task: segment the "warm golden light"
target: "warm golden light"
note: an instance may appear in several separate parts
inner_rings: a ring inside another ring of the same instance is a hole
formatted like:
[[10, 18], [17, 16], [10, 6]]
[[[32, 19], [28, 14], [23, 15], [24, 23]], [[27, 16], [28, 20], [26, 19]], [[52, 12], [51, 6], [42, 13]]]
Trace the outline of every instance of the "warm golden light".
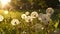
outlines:
[[9, 14], [8, 13], [7, 9], [6, 11], [4, 11], [5, 14]]
[[12, 1], [10, 0], [1, 0], [2, 7], [3, 7]]

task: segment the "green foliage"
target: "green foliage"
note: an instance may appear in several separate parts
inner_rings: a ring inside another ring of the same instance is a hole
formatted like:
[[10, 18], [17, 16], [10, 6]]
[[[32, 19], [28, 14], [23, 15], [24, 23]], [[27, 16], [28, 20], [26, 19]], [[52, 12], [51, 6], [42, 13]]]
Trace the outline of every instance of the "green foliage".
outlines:
[[[0, 10], [0, 14], [4, 16], [6, 18], [1, 22], [0, 23], [0, 34], [22, 34], [23, 30], [24, 32], [25, 30], [26, 34], [50, 34], [52, 30], [53, 33], [57, 28], [58, 30], [59, 20], [60, 19], [57, 19], [53, 20], [55, 19], [52, 20], [51, 18], [51, 20], [48, 26], [50, 27], [45, 26], [42, 24], [41, 23], [37, 18], [33, 20], [33, 22], [29, 25], [30, 24], [24, 21], [26, 20], [21, 19], [21, 16], [24, 12], [25, 14], [25, 12], [14, 10], [16, 11], [9, 11], [9, 14], [4, 14], [4, 10]], [[18, 25], [14, 26], [11, 24], [11, 20], [15, 18], [18, 19], [21, 23]], [[34, 29], [37, 27], [34, 28], [30, 28], [32, 27], [30, 25], [34, 26], [36, 24], [41, 24], [44, 28], [42, 31], [40, 27], [39, 31], [38, 29]], [[57, 14], [56, 13], [56, 12], [55, 12], [53, 16], [54, 16], [54, 15], [58, 15], [59, 12], [58, 11]], [[43, 12], [41, 9], [42, 13], [44, 13], [45, 9]], [[58, 16], [56, 17], [57, 18], [58, 18]], [[53, 17], [51, 17], [53, 18], [55, 17]], [[31, 10], [30, 9], [30, 11], [31, 11]]]

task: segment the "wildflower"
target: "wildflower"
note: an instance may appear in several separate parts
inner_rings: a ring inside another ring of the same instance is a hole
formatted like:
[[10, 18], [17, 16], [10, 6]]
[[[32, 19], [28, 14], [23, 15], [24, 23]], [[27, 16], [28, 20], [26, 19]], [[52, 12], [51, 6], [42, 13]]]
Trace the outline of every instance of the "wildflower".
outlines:
[[38, 17], [38, 13], [34, 11], [34, 12], [31, 13], [31, 17], [33, 18], [37, 18]]
[[39, 18], [42, 18], [40, 19], [43, 24], [47, 25], [50, 21], [50, 17], [48, 15], [44, 14], [41, 13]]
[[33, 20], [31, 16], [26, 16], [28, 17], [24, 20], [27, 22], [32, 22], [32, 20]]
[[54, 9], [51, 8], [47, 8], [46, 13], [53, 14], [54, 13]]
[[17, 19], [13, 19], [11, 22], [12, 25], [16, 25], [20, 24], [20, 21]]
[[26, 19], [28, 17], [24, 14], [22, 14], [21, 17], [22, 19]]

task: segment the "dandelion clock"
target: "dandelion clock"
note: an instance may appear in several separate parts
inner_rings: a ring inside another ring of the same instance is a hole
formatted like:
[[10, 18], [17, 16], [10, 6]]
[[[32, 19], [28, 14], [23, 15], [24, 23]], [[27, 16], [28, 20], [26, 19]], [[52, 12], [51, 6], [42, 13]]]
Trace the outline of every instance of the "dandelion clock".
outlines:
[[26, 16], [28, 17], [24, 20], [27, 22], [32, 22], [32, 20], [33, 20], [31, 16]]
[[0, 17], [0, 21], [3, 21], [4, 18], [1, 14]]
[[28, 17], [24, 14], [22, 14], [21, 17], [22, 19], [26, 19]]
[[47, 8], [46, 13], [53, 14], [54, 13], [54, 9], [52, 8]]
[[34, 11], [34, 12], [31, 13], [31, 17], [33, 18], [37, 18], [38, 17], [38, 13]]
[[12, 25], [16, 25], [20, 24], [20, 21], [17, 19], [13, 19], [11, 22]]
[[45, 25], [49, 24], [50, 20], [50, 17], [45, 14], [42, 14], [41, 17], [41, 22]]

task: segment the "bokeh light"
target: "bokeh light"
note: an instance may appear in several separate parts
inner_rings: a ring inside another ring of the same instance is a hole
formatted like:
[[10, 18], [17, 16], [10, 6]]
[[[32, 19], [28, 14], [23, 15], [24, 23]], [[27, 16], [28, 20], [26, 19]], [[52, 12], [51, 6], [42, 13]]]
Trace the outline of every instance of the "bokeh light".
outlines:
[[2, 7], [3, 7], [12, 1], [10, 0], [1, 0]]
[[10, 13], [6, 10], [3, 12], [6, 14]]

